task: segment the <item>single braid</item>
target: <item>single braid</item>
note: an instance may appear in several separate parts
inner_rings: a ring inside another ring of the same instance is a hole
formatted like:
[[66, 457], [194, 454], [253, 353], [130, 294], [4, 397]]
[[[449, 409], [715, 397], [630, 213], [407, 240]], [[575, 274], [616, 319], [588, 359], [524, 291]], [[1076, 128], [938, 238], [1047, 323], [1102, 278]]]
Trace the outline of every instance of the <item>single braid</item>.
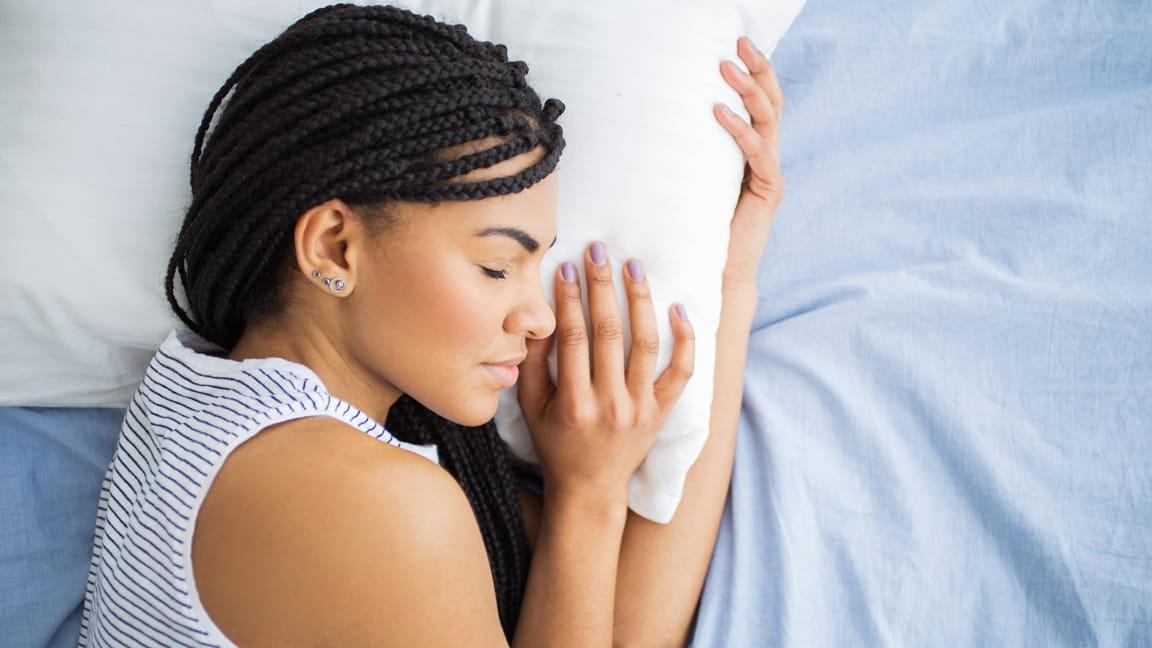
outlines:
[[[475, 200], [522, 191], [552, 173], [564, 148], [563, 130], [556, 120], [566, 108], [559, 99], [542, 100], [524, 80], [529, 68], [523, 61], [509, 61], [505, 45], [475, 40], [463, 25], [453, 25], [397, 7], [338, 4], [316, 9], [302, 17], [236, 67], [210, 101], [195, 136], [190, 165], [191, 199], [166, 271], [165, 292], [171, 308], [187, 327], [224, 349], [233, 349], [246, 327], [283, 310], [289, 273], [294, 270], [293, 228], [300, 215], [311, 207], [337, 197], [379, 224], [387, 222], [397, 201], [438, 203], [449, 200]], [[493, 577], [502, 627], [510, 642], [518, 618], [531, 557], [507, 446], [491, 421], [478, 427], [462, 426], [439, 416], [404, 394], [390, 409], [385, 427], [403, 441], [437, 445], [442, 466], [455, 477], [470, 501], [483, 537]], [[467, 183], [453, 183], [448, 180], [529, 152], [543, 144], [545, 155], [517, 175]], [[504, 137], [502, 144], [468, 154], [444, 155], [449, 148], [494, 136]], [[176, 296], [177, 280], [184, 293], [185, 307]]]

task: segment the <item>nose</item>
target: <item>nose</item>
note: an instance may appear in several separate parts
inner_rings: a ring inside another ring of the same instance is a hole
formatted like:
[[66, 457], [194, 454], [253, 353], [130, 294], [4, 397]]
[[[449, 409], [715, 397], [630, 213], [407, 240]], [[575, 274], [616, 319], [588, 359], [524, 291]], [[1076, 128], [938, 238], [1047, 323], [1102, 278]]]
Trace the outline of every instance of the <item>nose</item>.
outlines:
[[554, 312], [545, 295], [542, 282], [537, 280], [521, 301], [508, 317], [505, 328], [511, 333], [534, 339], [543, 339], [552, 334], [556, 325]]

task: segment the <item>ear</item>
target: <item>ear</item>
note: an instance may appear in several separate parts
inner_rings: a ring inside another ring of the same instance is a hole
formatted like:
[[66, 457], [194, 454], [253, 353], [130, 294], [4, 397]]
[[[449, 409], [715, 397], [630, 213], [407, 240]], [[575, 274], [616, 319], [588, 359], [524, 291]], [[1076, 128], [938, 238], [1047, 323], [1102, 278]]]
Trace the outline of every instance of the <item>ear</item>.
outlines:
[[[349, 206], [341, 200], [335, 198], [308, 209], [299, 217], [294, 232], [296, 260], [307, 281], [327, 293], [340, 296], [350, 295], [356, 284], [357, 261], [360, 257], [360, 251], [366, 240], [366, 233]], [[343, 289], [335, 290], [337, 280], [343, 281]]]

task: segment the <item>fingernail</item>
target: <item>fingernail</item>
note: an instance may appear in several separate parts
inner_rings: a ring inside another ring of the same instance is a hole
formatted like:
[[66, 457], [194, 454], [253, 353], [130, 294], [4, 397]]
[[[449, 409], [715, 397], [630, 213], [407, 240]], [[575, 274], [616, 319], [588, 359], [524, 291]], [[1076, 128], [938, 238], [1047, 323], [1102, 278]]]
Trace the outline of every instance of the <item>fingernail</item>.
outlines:
[[762, 52], [754, 43], [749, 37], [745, 36], [745, 38], [750, 46], [751, 46], [753, 50], [759, 54], [762, 54]]
[[724, 113], [730, 116], [734, 116], [734, 114], [732, 110], [725, 104], [721, 103], [720, 106]]
[[625, 264], [629, 275], [632, 280], [638, 282], [643, 281], [644, 277], [644, 273], [640, 262], [636, 259], [631, 259]]
[[565, 282], [574, 283], [577, 278], [577, 271], [575, 265], [570, 262], [563, 262], [561, 266], [562, 277]]
[[688, 319], [685, 308], [683, 304], [678, 303], [674, 305], [677, 314], [680, 319], [684, 320]]
[[590, 255], [594, 264], [599, 265], [605, 264], [606, 256], [606, 250], [604, 245], [602, 242], [596, 241], [590, 246]]

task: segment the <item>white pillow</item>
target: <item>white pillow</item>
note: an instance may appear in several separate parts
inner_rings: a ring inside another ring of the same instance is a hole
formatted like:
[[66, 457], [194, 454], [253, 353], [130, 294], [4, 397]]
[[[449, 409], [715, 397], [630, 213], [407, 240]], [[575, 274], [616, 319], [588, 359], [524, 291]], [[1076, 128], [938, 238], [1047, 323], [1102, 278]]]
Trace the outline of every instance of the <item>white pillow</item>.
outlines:
[[[162, 288], [164, 271], [189, 195], [187, 166], [196, 129], [211, 97], [235, 66], [299, 17], [321, 4], [274, 0], [75, 3], [8, 0], [0, 30], [0, 212], [0, 359], [0, 405], [125, 406], [160, 342], [178, 322], [170, 312]], [[736, 38], [747, 34], [769, 56], [806, 0], [571, 1], [567, 0], [407, 0], [394, 3], [451, 23], [464, 23], [475, 38], [507, 44], [510, 59], [529, 63], [529, 82], [543, 98], [558, 97], [568, 106], [560, 119], [568, 143], [559, 165], [559, 240], [541, 269], [547, 289], [559, 262], [579, 260], [591, 239], [605, 240], [616, 274], [626, 257], [639, 257], [651, 284], [663, 341], [659, 369], [667, 364], [672, 344], [666, 313], [671, 302], [684, 302], [697, 334], [696, 372], [630, 487], [629, 507], [649, 519], [667, 523], [680, 500], [684, 478], [707, 438], [721, 274], [744, 161], [738, 146], [712, 116], [711, 105], [722, 100], [747, 119], [740, 97], [718, 75], [722, 58], [736, 59]], [[505, 391], [496, 422], [515, 455], [537, 461], [512, 390]]]

